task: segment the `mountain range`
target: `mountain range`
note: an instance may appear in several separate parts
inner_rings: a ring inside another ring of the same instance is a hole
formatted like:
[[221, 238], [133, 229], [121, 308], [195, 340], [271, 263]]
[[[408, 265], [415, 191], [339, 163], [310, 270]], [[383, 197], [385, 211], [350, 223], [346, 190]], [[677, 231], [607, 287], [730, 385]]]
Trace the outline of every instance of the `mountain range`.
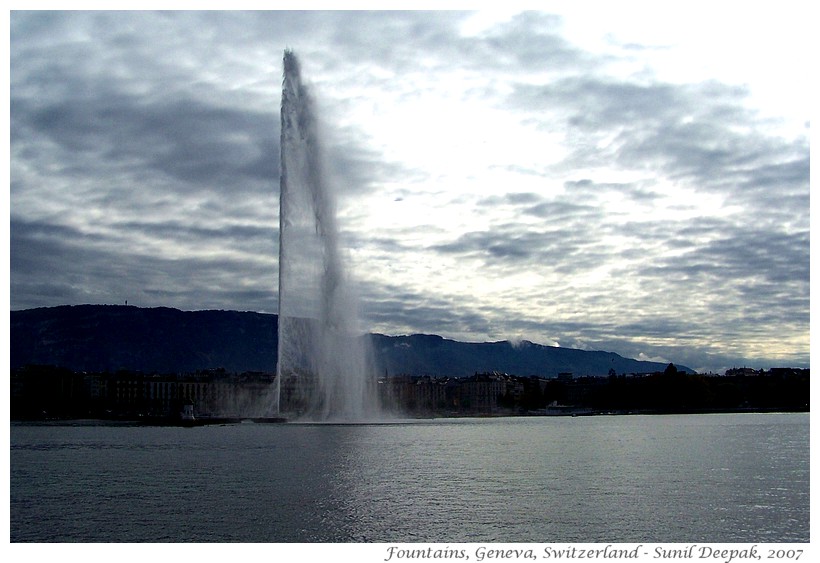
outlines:
[[[274, 372], [276, 367], [278, 323], [277, 314], [215, 310], [185, 311], [164, 307], [150, 308], [116, 305], [77, 305], [11, 311], [10, 336], [10, 359], [12, 369], [33, 364], [61, 366], [75, 371], [95, 372], [125, 370], [153, 373], [188, 373], [200, 370], [220, 368], [233, 372], [257, 371]], [[464, 376], [494, 371], [523, 376], [553, 377], [565, 372], [576, 376], [636, 373], [663, 371], [667, 364], [634, 360], [610, 352], [581, 350], [541, 345], [525, 341], [514, 343], [507, 341], [478, 343], [460, 342], [433, 335], [420, 334], [396, 336], [369, 333], [379, 374], [399, 375]], [[692, 372], [683, 366], [675, 366], [682, 371]]]

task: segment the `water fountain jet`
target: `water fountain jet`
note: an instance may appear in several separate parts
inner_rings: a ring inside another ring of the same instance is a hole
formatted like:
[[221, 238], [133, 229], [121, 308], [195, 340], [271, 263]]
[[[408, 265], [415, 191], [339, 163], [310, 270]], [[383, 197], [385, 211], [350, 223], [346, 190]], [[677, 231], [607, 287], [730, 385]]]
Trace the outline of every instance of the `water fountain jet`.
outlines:
[[375, 394], [375, 372], [367, 336], [359, 331], [357, 302], [353, 295], [340, 250], [333, 192], [326, 178], [314, 103], [301, 78], [300, 65], [294, 53], [288, 50], [285, 54], [281, 114], [278, 356], [277, 366], [278, 408], [281, 414], [315, 420], [365, 421], [376, 417], [378, 412]]

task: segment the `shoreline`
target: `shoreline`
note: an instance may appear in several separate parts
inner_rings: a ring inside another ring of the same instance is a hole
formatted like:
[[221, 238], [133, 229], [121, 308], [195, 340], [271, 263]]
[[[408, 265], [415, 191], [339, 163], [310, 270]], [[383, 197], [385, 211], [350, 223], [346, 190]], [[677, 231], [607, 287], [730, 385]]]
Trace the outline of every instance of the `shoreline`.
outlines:
[[[584, 409], [555, 413], [471, 413], [442, 415], [430, 414], [429, 416], [408, 414], [400, 417], [356, 422], [340, 422], [347, 424], [367, 424], [379, 422], [423, 421], [469, 419], [508, 418], [561, 418], [611, 416], [633, 416], [637, 415], [650, 416], [678, 415], [733, 414], [810, 414], [810, 410], [744, 408], [736, 409], [659, 410], [588, 411]], [[180, 427], [221, 426], [245, 424], [321, 424], [323, 421], [298, 420], [289, 420], [283, 417], [211, 417], [189, 420], [147, 417], [135, 418], [71, 418], [11, 419], [10, 424], [21, 426], [69, 426]], [[327, 421], [329, 425], [339, 421]]]

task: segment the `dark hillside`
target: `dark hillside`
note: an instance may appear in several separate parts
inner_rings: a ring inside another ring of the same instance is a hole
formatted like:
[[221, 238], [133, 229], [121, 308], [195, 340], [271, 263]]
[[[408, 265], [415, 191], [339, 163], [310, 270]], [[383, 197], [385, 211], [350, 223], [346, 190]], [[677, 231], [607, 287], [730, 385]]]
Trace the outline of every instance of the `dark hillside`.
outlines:
[[187, 312], [169, 308], [141, 308], [130, 306], [81, 305], [16, 311], [11, 312], [11, 342], [10, 351], [12, 368], [28, 364], [46, 364], [86, 371], [114, 371], [120, 369], [162, 373], [185, 372], [218, 367], [233, 371], [274, 371], [276, 363], [277, 317], [253, 312], [215, 311]]
[[[123, 370], [164, 373], [182, 373], [205, 369], [222, 368], [231, 372], [259, 371], [274, 372], [276, 367], [278, 319], [276, 315], [251, 312], [223, 311], [182, 311], [170, 308], [140, 308], [132, 306], [98, 305], [82, 305], [11, 311], [10, 350], [12, 368], [33, 364], [58, 366], [77, 371], [97, 372]], [[535, 375], [549, 377], [568, 372], [578, 375], [608, 375], [612, 369], [618, 374], [663, 371], [666, 365], [629, 359], [607, 352], [594, 352], [544, 346], [527, 342], [514, 345], [508, 342], [478, 343], [459, 342], [432, 335], [388, 336], [371, 334], [380, 374], [401, 375], [466, 376], [479, 372], [495, 371], [524, 376]]]

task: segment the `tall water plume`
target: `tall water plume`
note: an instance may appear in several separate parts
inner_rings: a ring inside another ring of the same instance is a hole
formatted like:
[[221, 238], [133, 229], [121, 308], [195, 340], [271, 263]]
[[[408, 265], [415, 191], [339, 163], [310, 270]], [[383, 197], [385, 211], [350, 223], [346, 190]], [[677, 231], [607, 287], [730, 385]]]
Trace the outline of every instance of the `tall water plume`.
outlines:
[[279, 245], [279, 315], [277, 380], [279, 387], [279, 409], [281, 413], [321, 420], [360, 420], [376, 416], [375, 377], [368, 339], [359, 331], [357, 305], [348, 282], [340, 249], [333, 194], [324, 172], [324, 162], [313, 101], [301, 79], [299, 62], [293, 52], [285, 50], [281, 116], [280, 235]]

